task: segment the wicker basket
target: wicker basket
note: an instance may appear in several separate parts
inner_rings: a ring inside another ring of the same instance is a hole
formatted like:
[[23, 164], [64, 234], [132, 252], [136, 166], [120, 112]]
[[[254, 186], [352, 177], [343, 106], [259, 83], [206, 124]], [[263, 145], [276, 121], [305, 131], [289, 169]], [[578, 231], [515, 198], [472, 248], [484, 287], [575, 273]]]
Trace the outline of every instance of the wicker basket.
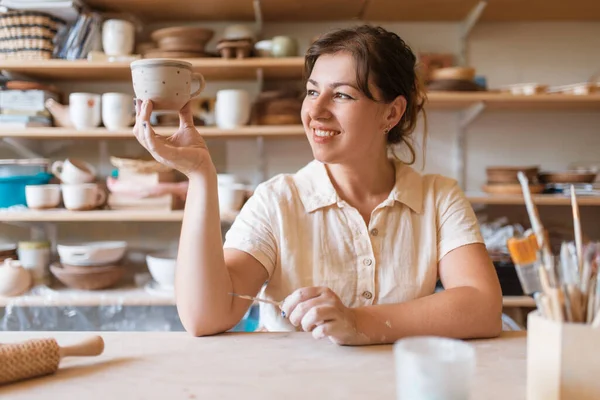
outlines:
[[0, 15], [0, 60], [42, 60], [51, 58], [54, 50], [54, 39], [61, 26], [66, 23], [60, 19], [42, 12], [28, 11], [11, 11]]

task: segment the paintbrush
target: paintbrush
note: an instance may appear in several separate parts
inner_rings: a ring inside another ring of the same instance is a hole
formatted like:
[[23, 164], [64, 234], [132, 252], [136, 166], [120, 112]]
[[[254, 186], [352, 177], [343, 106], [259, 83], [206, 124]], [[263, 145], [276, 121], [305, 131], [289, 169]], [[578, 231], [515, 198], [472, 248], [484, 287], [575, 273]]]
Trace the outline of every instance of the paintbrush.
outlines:
[[574, 185], [571, 185], [571, 201], [573, 218], [574, 228], [574, 234], [576, 249], [578, 268], [579, 274], [583, 274], [583, 266], [582, 235], [580, 217], [578, 205], [577, 200], [575, 193]]
[[538, 246], [542, 253], [541, 263], [542, 267], [553, 268], [547, 272], [551, 273], [550, 279], [552, 279], [551, 284], [556, 284], [555, 280], [556, 276], [553, 265], [549, 265], [552, 258], [549, 244], [544, 233], [544, 229], [542, 224], [536, 207], [532, 199], [529, 186], [529, 181], [525, 174], [520, 170], [518, 173], [518, 179], [521, 185], [526, 207], [532, 228], [538, 242]]
[[537, 269], [537, 258], [538, 246], [535, 234], [530, 234], [529, 236], [521, 238], [513, 237], [507, 240], [507, 245], [511, 258], [514, 262], [520, 283], [525, 294], [529, 295], [542, 290]]
[[282, 306], [283, 302], [278, 302], [262, 298], [255, 297], [246, 295], [242, 295], [234, 293], [230, 293], [230, 295], [238, 297], [243, 299], [267, 303], [275, 306], [279, 308]]

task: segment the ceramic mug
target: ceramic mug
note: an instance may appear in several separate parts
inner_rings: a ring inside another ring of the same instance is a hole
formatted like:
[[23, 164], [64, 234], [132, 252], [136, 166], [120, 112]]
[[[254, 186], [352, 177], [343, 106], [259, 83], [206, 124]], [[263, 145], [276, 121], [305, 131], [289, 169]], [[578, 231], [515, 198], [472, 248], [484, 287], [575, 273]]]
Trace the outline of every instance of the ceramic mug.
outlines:
[[62, 183], [69, 184], [88, 183], [93, 182], [96, 176], [96, 170], [92, 165], [83, 161], [74, 159], [67, 159], [64, 161], [55, 161], [51, 167], [51, 172], [60, 179]]
[[105, 127], [110, 131], [117, 131], [129, 127], [134, 121], [135, 117], [135, 113], [133, 105], [133, 96], [125, 93], [104, 93], [102, 96], [102, 121]]
[[26, 203], [28, 208], [35, 209], [42, 209], [55, 208], [59, 206], [61, 199], [61, 195], [60, 186], [56, 184], [45, 184], [43, 185], [26, 185], [25, 187]]
[[151, 100], [153, 104], [153, 110], [163, 110], [178, 111], [192, 98], [196, 97], [204, 90], [205, 84], [204, 77], [199, 73], [194, 73], [192, 69], [192, 64], [184, 61], [167, 59], [144, 59], [132, 62], [130, 66], [132, 73], [132, 78], [135, 94], [138, 99], [145, 100]]
[[94, 128], [99, 126], [101, 121], [101, 97], [99, 94], [89, 93], [71, 93], [69, 97], [69, 113], [71, 121], [76, 129], [81, 130]]
[[127, 20], [113, 19], [109, 19], [102, 24], [102, 46], [105, 54], [109, 56], [122, 56], [129, 55], [133, 52], [135, 43], [135, 27], [133, 23]]
[[272, 48], [271, 50], [274, 57], [293, 57], [297, 55], [298, 51], [298, 46], [297, 42], [294, 38], [287, 36], [276, 36], [272, 38]]
[[251, 110], [251, 105], [249, 93], [245, 90], [230, 89], [226, 90], [221, 90], [216, 93], [215, 116], [217, 127], [224, 129], [232, 129], [241, 126], [246, 125], [249, 121]]
[[61, 185], [63, 196], [63, 201], [66, 208], [73, 211], [81, 211], [94, 209], [103, 204], [106, 200], [106, 194], [96, 183], [88, 183], [86, 184], [65, 184]]

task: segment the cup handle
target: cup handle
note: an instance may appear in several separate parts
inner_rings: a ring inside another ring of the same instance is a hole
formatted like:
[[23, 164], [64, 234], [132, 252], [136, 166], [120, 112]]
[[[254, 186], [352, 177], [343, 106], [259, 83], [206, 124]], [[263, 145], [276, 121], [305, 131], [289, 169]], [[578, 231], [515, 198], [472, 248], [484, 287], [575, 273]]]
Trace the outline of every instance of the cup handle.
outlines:
[[193, 76], [194, 81], [196, 81], [197, 80], [199, 84], [199, 88], [194, 92], [190, 94], [190, 98], [193, 98], [199, 95], [204, 89], [206, 84], [203, 75], [199, 73], [193, 73], [192, 78]]
[[98, 188], [96, 201], [96, 205], [94, 206], [98, 207], [102, 205], [106, 200], [107, 196], [105, 191], [102, 189]]
[[63, 161], [56, 161], [52, 164], [51, 168], [51, 172], [60, 179], [62, 180], [61, 176], [64, 163]]

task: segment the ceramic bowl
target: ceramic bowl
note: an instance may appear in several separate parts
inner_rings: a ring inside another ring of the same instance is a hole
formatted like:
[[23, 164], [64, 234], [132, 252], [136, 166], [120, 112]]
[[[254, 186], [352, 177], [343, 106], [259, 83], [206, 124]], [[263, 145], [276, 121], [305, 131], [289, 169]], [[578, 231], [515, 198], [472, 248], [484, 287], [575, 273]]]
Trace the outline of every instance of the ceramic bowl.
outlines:
[[127, 242], [123, 241], [100, 241], [96, 242], [86, 242], [67, 245], [65, 244], [58, 244], [57, 249], [61, 262], [72, 265], [81, 266], [94, 266], [112, 264], [118, 263], [123, 257], [127, 249]]
[[55, 263], [50, 266], [51, 273], [61, 282], [65, 285], [71, 288], [85, 290], [96, 290], [103, 289], [116, 285], [125, 273], [125, 268], [121, 266], [112, 266], [112, 265], [97, 267], [88, 267], [86, 271], [81, 270], [78, 268], [65, 268], [61, 263]]
[[168, 289], [174, 289], [176, 262], [176, 256], [170, 253], [159, 253], [152, 255], [147, 255], [146, 260], [148, 268], [153, 279], [162, 287]]
[[153, 58], [155, 59], [145, 59], [133, 61], [130, 65], [134, 90], [137, 98], [143, 100], [151, 100], [153, 104], [153, 110], [166, 110], [179, 111], [190, 99], [199, 95], [203, 90], [205, 86], [205, 82], [204, 78], [201, 74], [193, 72], [191, 63], [173, 59]]

